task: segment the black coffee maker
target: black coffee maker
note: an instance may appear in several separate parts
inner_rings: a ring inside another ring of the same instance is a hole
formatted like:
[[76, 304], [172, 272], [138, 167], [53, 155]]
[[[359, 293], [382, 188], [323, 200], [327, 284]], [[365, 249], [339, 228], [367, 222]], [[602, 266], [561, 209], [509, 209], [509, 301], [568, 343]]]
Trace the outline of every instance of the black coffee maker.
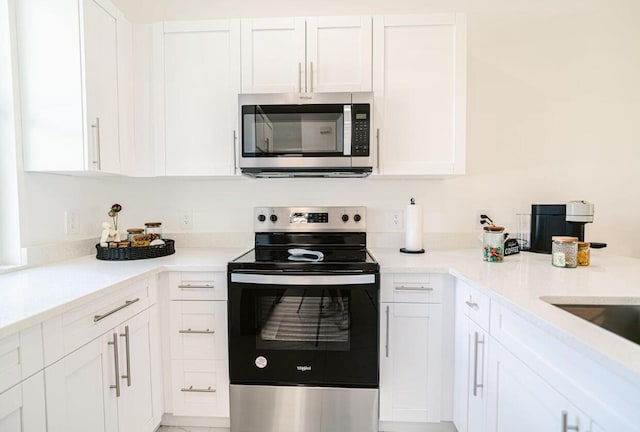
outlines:
[[[593, 204], [585, 201], [571, 201], [565, 204], [532, 204], [531, 216], [530, 247], [530, 252], [545, 253], [550, 254], [552, 249], [552, 236], [566, 236], [577, 237], [580, 241], [584, 241], [584, 224], [593, 222], [594, 207]], [[606, 245], [598, 243], [599, 247], [603, 247]], [[598, 247], [593, 244], [592, 247]]]

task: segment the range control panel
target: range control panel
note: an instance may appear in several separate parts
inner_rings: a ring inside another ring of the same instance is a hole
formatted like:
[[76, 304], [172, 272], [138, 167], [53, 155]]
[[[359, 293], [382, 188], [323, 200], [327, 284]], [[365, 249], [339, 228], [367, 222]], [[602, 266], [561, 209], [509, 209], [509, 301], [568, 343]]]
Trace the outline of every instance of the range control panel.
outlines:
[[280, 232], [295, 231], [314, 232], [337, 231], [366, 232], [366, 207], [255, 207], [254, 212], [254, 232]]

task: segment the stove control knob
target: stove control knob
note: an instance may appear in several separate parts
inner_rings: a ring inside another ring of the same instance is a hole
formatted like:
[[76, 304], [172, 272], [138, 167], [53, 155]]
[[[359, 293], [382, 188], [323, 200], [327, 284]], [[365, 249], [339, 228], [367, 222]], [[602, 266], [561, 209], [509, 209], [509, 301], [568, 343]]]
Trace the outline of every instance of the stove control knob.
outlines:
[[258, 217], [258, 221], [263, 222], [266, 220], [266, 216], [264, 214], [260, 214]]
[[347, 214], [343, 214], [341, 219], [342, 219], [343, 222], [347, 222], [349, 220], [349, 216]]
[[354, 218], [355, 222], [359, 222], [361, 219], [361, 215], [357, 214], [353, 216], [355, 217]]
[[278, 219], [277, 215], [273, 214], [270, 217], [271, 222], [274, 222], [275, 223]]

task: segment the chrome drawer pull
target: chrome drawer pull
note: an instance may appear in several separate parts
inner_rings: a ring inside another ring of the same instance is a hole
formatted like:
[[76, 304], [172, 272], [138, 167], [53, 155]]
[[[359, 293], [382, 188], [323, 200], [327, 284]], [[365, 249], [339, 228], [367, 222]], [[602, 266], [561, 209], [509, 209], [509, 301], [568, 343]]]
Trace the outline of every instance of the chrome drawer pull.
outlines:
[[192, 330], [190, 327], [189, 329], [183, 330], [179, 330], [179, 333], [182, 334], [213, 334], [216, 332], [213, 330], [208, 329], [204, 330]]
[[571, 426], [568, 425], [568, 414], [566, 411], [562, 411], [562, 432], [574, 431], [578, 431], [579, 432], [580, 428], [579, 425]]
[[210, 385], [207, 389], [201, 389], [195, 388], [194, 390], [193, 386], [188, 387], [190, 388], [183, 388], [182, 387], [181, 392], [190, 392], [207, 393], [211, 393], [216, 392], [216, 389], [212, 389]]
[[128, 300], [122, 305], [104, 314], [100, 315], [95, 315], [93, 321], [97, 322], [133, 304], [134, 303], [138, 302], [141, 298], [137, 298], [133, 300]]
[[200, 284], [202, 285], [194, 284], [182, 284], [177, 286], [179, 287], [177, 288], [184, 289], [211, 289], [215, 288], [213, 284]]
[[434, 288], [429, 286], [422, 285], [418, 286], [410, 286], [400, 285], [395, 288], [396, 291], [433, 291]]
[[479, 310], [479, 306], [478, 303], [470, 302], [471, 301], [466, 301], [464, 302], [468, 305], [467, 306], [475, 310]]
[[[475, 332], [474, 355], [474, 368], [473, 391], [473, 396], [477, 396], [477, 390], [484, 387], [483, 384], [478, 383], [478, 357], [479, 345], [482, 345], [484, 351], [484, 335], [480, 341], [478, 332]], [[483, 355], [483, 368], [484, 366], [484, 353]]]

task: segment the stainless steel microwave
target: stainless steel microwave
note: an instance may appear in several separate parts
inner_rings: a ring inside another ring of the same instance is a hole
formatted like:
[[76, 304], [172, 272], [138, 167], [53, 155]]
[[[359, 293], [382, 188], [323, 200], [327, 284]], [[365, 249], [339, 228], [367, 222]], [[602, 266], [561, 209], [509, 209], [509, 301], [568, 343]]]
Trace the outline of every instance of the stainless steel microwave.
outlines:
[[243, 174], [255, 177], [364, 177], [371, 173], [373, 160], [371, 141], [372, 93], [331, 93], [295, 94], [244, 94], [239, 96], [241, 135], [239, 166]]

